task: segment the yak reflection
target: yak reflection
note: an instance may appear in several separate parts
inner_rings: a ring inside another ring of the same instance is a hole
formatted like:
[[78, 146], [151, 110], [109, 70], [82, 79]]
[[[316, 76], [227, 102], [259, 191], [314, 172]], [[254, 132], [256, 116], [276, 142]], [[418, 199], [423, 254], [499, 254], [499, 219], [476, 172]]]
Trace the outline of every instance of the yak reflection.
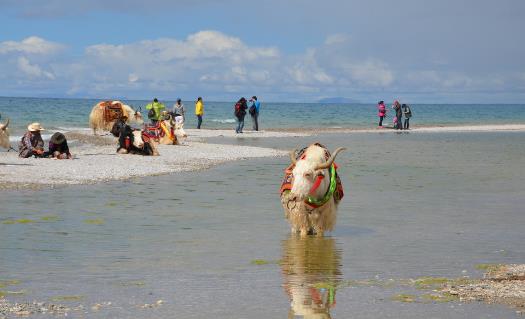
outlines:
[[283, 252], [283, 256], [281, 265], [283, 277], [283, 286], [290, 299], [289, 319], [301, 316], [305, 319], [324, 319], [331, 318], [330, 309], [334, 307], [336, 302], [336, 288], [342, 276], [340, 269], [341, 263], [341, 250], [336, 247], [336, 243], [333, 238], [313, 237], [300, 238], [293, 236], [282, 242]]

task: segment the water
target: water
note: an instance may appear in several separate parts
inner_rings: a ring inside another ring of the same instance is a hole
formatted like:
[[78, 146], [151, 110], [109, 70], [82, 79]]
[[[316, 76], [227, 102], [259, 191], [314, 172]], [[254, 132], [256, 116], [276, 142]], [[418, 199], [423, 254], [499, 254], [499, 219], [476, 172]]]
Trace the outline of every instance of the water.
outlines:
[[[370, 104], [273, 103], [265, 103], [263, 100], [260, 117], [261, 129], [306, 128], [373, 128], [378, 123], [376, 104]], [[9, 98], [5, 97], [0, 97], [0, 112], [4, 119], [8, 117], [12, 119], [13, 136], [20, 136], [30, 122], [40, 122], [51, 131], [58, 130], [69, 130], [73, 128], [88, 128], [88, 117], [93, 106], [101, 100], [78, 99]], [[411, 126], [448, 125], [510, 124], [525, 123], [525, 104], [464, 105], [450, 104], [412, 104], [413, 117], [411, 121]], [[205, 111], [203, 128], [233, 128], [235, 124], [233, 113], [233, 103], [205, 101]], [[187, 116], [187, 127], [196, 127], [196, 120], [194, 113], [194, 103], [190, 101], [185, 101]], [[144, 107], [149, 101], [123, 100], [128, 104], [136, 108]], [[385, 123], [391, 126], [392, 114], [391, 110]], [[163, 101], [167, 107], [171, 108], [175, 101]], [[144, 110], [142, 115], [148, 114]]]
[[[221, 139], [225, 142], [291, 149], [318, 140], [332, 149], [344, 145], [350, 150], [337, 158], [346, 196], [341, 203], [335, 231], [320, 239], [310, 238], [303, 240], [291, 237], [278, 199], [278, 189], [288, 158], [264, 159], [235, 162], [205, 171], [143, 178], [127, 181], [35, 191], [5, 191], [0, 193], [0, 280], [15, 279], [21, 283], [1, 290], [23, 291], [25, 295], [8, 295], [9, 300], [48, 300], [75, 295], [79, 301], [60, 301], [71, 306], [84, 304], [89, 318], [283, 318], [291, 313], [311, 313], [313, 307], [293, 307], [292, 303], [315, 305], [320, 318], [350, 318], [515, 318], [515, 310], [503, 306], [478, 303], [402, 303], [390, 299], [400, 293], [421, 294], [419, 290], [403, 286], [344, 286], [350, 280], [379, 280], [415, 278], [422, 276], [481, 276], [474, 266], [480, 263], [522, 263], [525, 256], [523, 230], [525, 197], [523, 159], [525, 155], [524, 132], [504, 133], [352, 134], [285, 139]], [[165, 303], [149, 310], [141, 308], [144, 303], [153, 303], [161, 298]], [[113, 302], [94, 313], [90, 305], [107, 301]], [[4, 223], [27, 218], [26, 223]]]

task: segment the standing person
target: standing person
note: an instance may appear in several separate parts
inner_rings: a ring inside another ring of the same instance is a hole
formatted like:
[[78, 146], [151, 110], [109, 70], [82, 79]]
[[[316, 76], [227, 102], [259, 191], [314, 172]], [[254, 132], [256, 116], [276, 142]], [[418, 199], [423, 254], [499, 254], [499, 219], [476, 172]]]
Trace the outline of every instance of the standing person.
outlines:
[[404, 129], [407, 130], [409, 129], [409, 119], [411, 118], [412, 114], [410, 107], [406, 104], [402, 104], [403, 113], [405, 118], [404, 123]]
[[383, 127], [382, 122], [383, 124], [383, 119], [385, 118], [386, 114], [386, 107], [384, 103], [384, 101], [379, 101], [378, 104], [378, 108], [379, 124], [378, 126], [382, 128]]
[[160, 117], [162, 112], [165, 108], [164, 104], [159, 102], [157, 98], [154, 98], [153, 102], [146, 105], [146, 109], [150, 111], [148, 113], [148, 117], [154, 125], [157, 123]]
[[247, 106], [247, 102], [245, 98], [241, 96], [241, 98], [235, 105], [234, 115], [236, 116], [237, 120], [236, 134], [237, 133], [244, 133], [242, 132], [244, 125], [244, 121], [246, 113]]
[[44, 142], [41, 136], [40, 132], [44, 130], [40, 123], [34, 122], [36, 123], [31, 123], [28, 127], [28, 131], [24, 135], [19, 143], [19, 157], [24, 158], [28, 158], [32, 156], [39, 157], [44, 157]]
[[260, 102], [258, 101], [256, 96], [252, 96], [252, 97], [250, 100], [251, 103], [249, 112], [252, 118], [253, 126], [253, 130], [258, 131], [258, 120], [260, 108]]
[[198, 97], [198, 98], [195, 104], [195, 113], [197, 117], [198, 120], [197, 129], [199, 129], [201, 128], [203, 113], [204, 115], [204, 105], [202, 99], [202, 97]]
[[180, 98], [178, 98], [176, 102], [173, 106], [173, 114], [176, 119], [178, 116], [182, 117], [182, 122], [184, 122], [185, 118], [185, 109], [182, 103]]
[[394, 128], [397, 129], [402, 129], [402, 109], [400, 104], [396, 99], [392, 107], [395, 111], [396, 113], [396, 123], [397, 123]]
[[51, 136], [49, 143], [49, 150], [46, 155], [53, 158], [62, 159], [73, 159], [72, 155], [70, 152], [66, 138], [63, 133], [57, 132]]

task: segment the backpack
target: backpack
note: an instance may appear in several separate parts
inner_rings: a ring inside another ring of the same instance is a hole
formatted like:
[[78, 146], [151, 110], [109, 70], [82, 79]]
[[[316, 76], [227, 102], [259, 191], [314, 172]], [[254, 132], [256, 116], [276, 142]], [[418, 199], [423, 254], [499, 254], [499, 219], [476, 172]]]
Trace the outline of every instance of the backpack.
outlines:
[[406, 118], [410, 118], [412, 115], [410, 107], [407, 105], [404, 110], [404, 113]]
[[240, 113], [240, 107], [241, 107], [240, 103], [236, 103], [234, 109], [234, 115], [238, 116]]
[[149, 110], [147, 115], [148, 117], [148, 119], [154, 119], [156, 115], [156, 113], [154, 109], [152, 108], [153, 109]]

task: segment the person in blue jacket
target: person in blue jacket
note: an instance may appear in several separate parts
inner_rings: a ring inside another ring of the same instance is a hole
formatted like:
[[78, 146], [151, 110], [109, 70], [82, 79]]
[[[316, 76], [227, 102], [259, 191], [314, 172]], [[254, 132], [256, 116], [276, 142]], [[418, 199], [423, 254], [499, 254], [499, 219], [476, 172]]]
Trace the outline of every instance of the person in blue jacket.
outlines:
[[253, 126], [253, 130], [258, 131], [258, 120], [260, 109], [260, 102], [258, 101], [256, 96], [252, 96], [252, 97], [250, 100], [251, 103], [250, 107], [249, 112], [252, 118]]

